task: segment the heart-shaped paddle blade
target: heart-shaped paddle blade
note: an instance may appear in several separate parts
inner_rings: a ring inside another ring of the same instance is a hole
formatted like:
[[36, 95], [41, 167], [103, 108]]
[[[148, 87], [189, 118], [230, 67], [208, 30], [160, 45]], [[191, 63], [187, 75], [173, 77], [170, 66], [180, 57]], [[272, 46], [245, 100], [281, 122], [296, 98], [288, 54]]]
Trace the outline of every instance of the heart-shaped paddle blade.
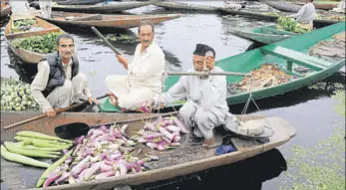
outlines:
[[63, 139], [73, 139], [77, 137], [79, 137], [86, 134], [89, 130], [89, 125], [88, 125], [85, 123], [80, 123], [76, 122], [78, 123], [71, 123], [59, 126], [54, 129], [56, 136]]

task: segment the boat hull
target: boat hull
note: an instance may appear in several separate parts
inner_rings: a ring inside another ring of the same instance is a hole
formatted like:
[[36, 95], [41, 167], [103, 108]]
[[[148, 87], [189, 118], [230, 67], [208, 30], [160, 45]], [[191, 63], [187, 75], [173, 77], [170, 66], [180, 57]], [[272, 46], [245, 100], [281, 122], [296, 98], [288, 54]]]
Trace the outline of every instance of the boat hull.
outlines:
[[[230, 164], [259, 154], [280, 146], [294, 137], [296, 132], [294, 127], [287, 122], [279, 118], [268, 118], [261, 116], [244, 116], [244, 120], [253, 120], [266, 119], [270, 120], [270, 126], [274, 129], [275, 133], [266, 144], [255, 145], [245, 148], [238, 148], [238, 151], [217, 156], [215, 154], [215, 148], [211, 149], [204, 149], [201, 144], [197, 145], [184, 144], [174, 150], [168, 151], [151, 151], [150, 154], [160, 156], [160, 161], [151, 162], [148, 166], [153, 169], [143, 172], [119, 177], [112, 177], [102, 180], [97, 180], [76, 184], [62, 185], [49, 187], [44, 189], [74, 189], [78, 190], [91, 189], [99, 190], [104, 189], [111, 189], [117, 186], [126, 185], [138, 185], [172, 178], [186, 175], [219, 166]], [[1, 134], [2, 140], [13, 140], [16, 131], [31, 130], [51, 134], [55, 126], [71, 122], [85, 122], [90, 125], [95, 124], [99, 124], [104, 122], [119, 121], [122, 119], [143, 117], [149, 115], [139, 114], [122, 114], [100, 113], [77, 113], [72, 112], [68, 113], [63, 113], [54, 118], [48, 118], [8, 130], [1, 129]], [[14, 189], [20, 186], [21, 188], [29, 188], [33, 186], [43, 170], [36, 171], [36, 175], [30, 176], [31, 183], [23, 184], [21, 177], [26, 175], [24, 171], [29, 167], [14, 167], [13, 164], [6, 165], [6, 162], [1, 162], [2, 170], [1, 170], [3, 176], [12, 174], [11, 180], [8, 178], [3, 179], [6, 185]], [[9, 123], [21, 120], [38, 114], [32, 113], [2, 112], [1, 123], [2, 127]], [[129, 123], [129, 128], [136, 127], [141, 128], [143, 124], [141, 120], [135, 123]], [[221, 135], [216, 138], [222, 138]]]
[[[276, 22], [279, 17], [277, 16], [267, 15], [259, 13], [250, 12], [244, 11], [239, 11], [227, 8], [219, 8], [219, 10], [223, 13], [234, 15], [239, 15], [243, 17], [253, 18], [253, 19], [270, 21], [275, 22]], [[314, 27], [319, 28], [320, 28], [331, 25], [337, 23], [341, 22], [343, 21], [329, 20], [314, 20], [313, 23]], [[283, 17], [284, 16], [288, 15], [288, 13], [282, 13]]]
[[117, 4], [101, 5], [91, 5], [93, 6], [85, 5], [56, 5], [52, 7], [52, 10], [57, 11], [76, 12], [96, 13], [114, 13], [123, 11], [140, 7], [145, 6], [150, 4], [150, 2], [122, 2]]
[[[90, 29], [93, 25], [99, 29], [108, 30], [123, 30], [134, 27], [138, 27], [141, 21], [148, 20], [155, 24], [174, 19], [183, 15], [177, 14], [155, 15], [145, 15], [141, 16], [129, 15], [106, 15], [98, 14], [94, 16], [99, 16], [101, 20], [91, 20], [93, 19], [80, 21], [67, 20], [63, 20], [58, 16], [55, 18], [41, 18], [49, 22], [66, 28], [71, 27], [75, 28], [77, 27], [86, 28]], [[76, 16], [76, 18], [81, 17], [85, 17], [92, 16], [92, 14], [68, 13], [60, 13], [64, 16]]]
[[[21, 16], [12, 17], [11, 18], [7, 25], [5, 29], [5, 35], [8, 45], [9, 49], [10, 48], [14, 55], [21, 59], [24, 63], [36, 64], [47, 54], [43, 54], [20, 48], [16, 48], [13, 44], [12, 41], [18, 39], [33, 36], [43, 35], [52, 32], [59, 32], [64, 33], [64, 31], [60, 28], [42, 19], [33, 17], [34, 16]], [[25, 32], [13, 33], [12, 28], [13, 20], [19, 19], [23, 19], [24, 18], [35, 18], [37, 22], [38, 26], [42, 27], [44, 29], [35, 31], [29, 32]]]
[[155, 2], [153, 4], [159, 7], [163, 8], [167, 10], [178, 10], [187, 11], [210, 12], [217, 12], [219, 8], [210, 6], [196, 5], [183, 3], [171, 2]]

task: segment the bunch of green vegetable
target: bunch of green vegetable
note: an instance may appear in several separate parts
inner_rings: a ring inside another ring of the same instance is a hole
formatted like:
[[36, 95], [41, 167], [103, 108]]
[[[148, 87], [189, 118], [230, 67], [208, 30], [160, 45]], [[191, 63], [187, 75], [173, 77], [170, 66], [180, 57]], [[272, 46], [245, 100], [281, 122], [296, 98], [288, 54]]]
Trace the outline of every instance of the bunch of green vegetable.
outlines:
[[43, 158], [52, 158], [54, 159], [59, 157], [63, 153], [60, 151], [69, 149], [73, 144], [73, 142], [68, 140], [61, 139], [57, 137], [51, 136], [36, 132], [28, 131], [22, 131], [17, 133], [15, 139], [19, 141], [15, 143], [13, 142], [4, 142], [4, 146], [1, 144], [1, 156], [8, 160], [32, 166], [48, 168], [50, 164], [30, 158], [30, 157]]
[[278, 29], [282, 29], [288, 31], [298, 33], [303, 33], [308, 32], [308, 30], [304, 28], [292, 18], [288, 17], [279, 17], [277, 21], [278, 23], [277, 27]]
[[35, 101], [31, 95], [30, 89], [30, 85], [28, 84], [24, 84], [23, 82], [17, 81], [13, 79], [8, 79], [10, 80], [4, 81], [2, 82], [1, 86], [2, 86], [0, 95], [1, 103], [0, 109], [4, 111], [15, 111], [34, 110], [38, 110], [39, 108], [38, 104]]
[[40, 36], [35, 36], [19, 39], [17, 39], [13, 41], [13, 45], [17, 48], [20, 48], [31, 51], [44, 54], [51, 53], [55, 51], [56, 51], [56, 41], [57, 37], [62, 33], [55, 32], [54, 33], [50, 33]]
[[14, 26], [13, 30], [16, 34], [16, 32], [21, 32], [25, 31], [30, 30], [31, 26], [32, 28], [32, 25], [36, 23], [36, 19], [23, 19], [19, 20], [15, 20], [13, 23], [13, 28]]

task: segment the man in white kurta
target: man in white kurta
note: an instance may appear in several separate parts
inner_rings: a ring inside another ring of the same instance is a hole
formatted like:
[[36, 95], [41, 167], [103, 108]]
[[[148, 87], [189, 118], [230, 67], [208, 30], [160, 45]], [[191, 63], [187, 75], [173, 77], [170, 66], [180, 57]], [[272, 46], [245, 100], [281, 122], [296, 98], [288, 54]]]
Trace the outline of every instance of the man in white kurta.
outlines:
[[133, 60], [129, 65], [126, 60], [121, 56], [117, 55], [119, 62], [123, 64], [128, 71], [128, 75], [113, 75], [106, 77], [106, 84], [111, 93], [111, 97], [116, 100], [115, 105], [127, 110], [136, 110], [140, 107], [141, 103], [151, 100], [156, 95], [160, 94], [162, 90], [162, 75], [164, 71], [165, 63], [165, 57], [163, 52], [159, 46], [153, 41], [154, 33], [154, 29], [152, 25], [145, 23], [139, 27], [139, 38], [141, 43], [137, 45]]
[[[215, 145], [215, 141], [213, 133], [214, 127], [224, 124], [229, 108], [226, 101], [227, 85], [225, 76], [219, 75], [211, 75], [206, 78], [198, 76], [182, 76], [177, 83], [170, 88], [167, 92], [159, 96], [154, 99], [154, 108], [160, 104], [165, 104], [179, 99], [186, 98], [187, 102], [179, 109], [179, 116], [186, 126], [192, 128], [193, 134], [198, 137], [202, 137], [205, 139], [204, 144], [207, 146], [211, 146]], [[221, 68], [214, 66], [215, 51], [209, 46], [202, 44], [197, 44], [193, 59], [194, 63], [194, 69], [191, 69], [187, 72], [202, 71], [205, 58], [205, 54], [208, 50], [213, 52], [212, 57], [206, 58], [207, 70], [211, 72], [224, 72]]]
[[339, 4], [336, 8], [333, 9], [333, 11], [343, 13], [345, 13], [346, 5], [346, 0], [341, 0]]
[[291, 17], [295, 18], [297, 22], [301, 24], [302, 27], [308, 29], [310, 32], [313, 28], [313, 20], [315, 19], [316, 15], [316, 11], [315, 7], [313, 3], [313, 0], [306, 0], [306, 4], [300, 9], [298, 13], [288, 16]]
[[52, 3], [53, 5], [52, 0], [39, 0], [39, 4], [42, 16], [42, 17], [46, 18], [50, 18], [51, 17]]

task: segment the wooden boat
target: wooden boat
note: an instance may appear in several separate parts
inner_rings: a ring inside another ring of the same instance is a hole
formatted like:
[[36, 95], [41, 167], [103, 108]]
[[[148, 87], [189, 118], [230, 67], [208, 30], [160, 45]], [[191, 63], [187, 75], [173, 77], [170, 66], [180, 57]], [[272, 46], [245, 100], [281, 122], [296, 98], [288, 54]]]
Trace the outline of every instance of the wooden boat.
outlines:
[[52, 18], [40, 18], [60, 26], [81, 27], [86, 27], [90, 29], [91, 26], [94, 26], [100, 29], [126, 29], [139, 26], [140, 22], [144, 20], [148, 20], [155, 24], [177, 18], [183, 15], [179, 14], [164, 14], [158, 15], [160, 14], [154, 15], [114, 15], [92, 14], [75, 13], [59, 12], [52, 12]]
[[113, 13], [136, 8], [144, 6], [151, 4], [151, 2], [143, 2], [129, 1], [127, 2], [120, 2], [115, 4], [99, 5], [54, 5], [52, 8], [53, 11], [59, 11], [74, 12], [78, 12], [97, 13]]
[[176, 2], [156, 1], [158, 2], [154, 2], [153, 5], [155, 5], [159, 7], [161, 7], [167, 10], [178, 10], [189, 11], [210, 12], [216, 12], [218, 11], [218, 7], [208, 6], [201, 5], [191, 4]]
[[[300, 9], [305, 3], [298, 2], [296, 3], [291, 3], [280, 1], [269, 1], [265, 0], [264, 2], [268, 5], [278, 10], [286, 12], [290, 12], [297, 13]], [[328, 4], [318, 3], [314, 3], [316, 9], [324, 10], [330, 10], [336, 7], [338, 6], [335, 4]], [[318, 11], [320, 10], [316, 10]]]
[[[36, 64], [43, 58], [45, 54], [38, 53], [20, 48], [16, 48], [12, 43], [13, 40], [21, 38], [39, 35], [43, 35], [52, 32], [65, 32], [58, 27], [46, 21], [39, 18], [36, 18], [32, 16], [12, 16], [5, 29], [5, 36], [7, 40], [9, 48], [13, 51], [14, 54], [20, 58], [23, 62]], [[33, 26], [42, 28], [42, 30], [30, 31], [24, 32], [14, 33], [13, 28], [13, 24], [14, 20], [26, 19], [30, 19], [28, 18], [36, 19], [36, 23]]]
[[[262, 13], [243, 11], [239, 11], [227, 8], [219, 8], [219, 10], [223, 13], [229, 14], [232, 15], [239, 15], [243, 17], [251, 18], [253, 19], [270, 21], [275, 22], [278, 18], [278, 16], [268, 15], [264, 14], [266, 13]], [[331, 25], [342, 21], [332, 20], [321, 20], [317, 19], [313, 21], [315, 27], [319, 28]], [[292, 13], [282, 12], [279, 14], [282, 16], [286, 16], [288, 15]]]
[[263, 26], [254, 28], [250, 30], [243, 30], [231, 29], [231, 33], [236, 36], [240, 37], [254, 41], [265, 44], [269, 44], [278, 42], [292, 37], [298, 35], [297, 33], [290, 32], [282, 30], [276, 29], [276, 25], [272, 25], [268, 26]]
[[61, 1], [57, 1], [55, 2], [59, 5], [94, 5], [101, 2], [103, 2], [106, 0], [65, 0]]
[[[150, 154], [159, 156], [160, 160], [147, 163], [150, 170], [118, 177], [112, 177], [102, 180], [95, 180], [81, 183], [53, 186], [43, 189], [57, 189], [61, 190], [68, 189], [80, 190], [91, 189], [95, 190], [112, 189], [117, 186], [122, 185], [138, 185], [168, 179], [193, 173], [215, 167], [230, 164], [262, 153], [284, 144], [294, 137], [296, 132], [294, 127], [284, 120], [280, 118], [274, 117], [267, 118], [262, 116], [248, 116], [244, 115], [244, 120], [260, 120], [264, 119], [275, 132], [275, 134], [268, 141], [263, 144], [256, 144], [251, 141], [245, 141], [247, 145], [241, 144], [242, 140], [232, 136], [231, 140], [237, 148], [237, 151], [217, 156], [215, 154], [215, 148], [209, 149], [203, 148], [201, 144], [194, 142], [190, 142], [191, 135], [182, 136], [182, 145], [170, 151], [156, 151], [150, 150], [142, 145], [141, 148], [143, 154], [147, 152]], [[53, 118], [47, 118], [15, 128], [7, 130], [1, 129], [1, 135], [2, 141], [13, 141], [16, 132], [26, 130], [36, 131], [47, 134], [54, 135], [54, 127], [60, 125], [73, 122], [84, 122], [92, 125], [117, 121], [125, 119], [135, 119], [140, 120], [128, 123], [129, 127], [126, 133], [130, 135], [143, 126], [143, 122], [139, 119], [146, 116], [141, 114], [122, 114], [100, 113], [79, 113], [72, 112], [68, 113], [63, 113]], [[12, 189], [28, 189], [34, 187], [38, 179], [44, 170], [25, 166], [1, 159], [1, 164], [2, 184]], [[22, 112], [1, 112], [1, 127], [36, 115], [38, 113]], [[221, 131], [216, 131], [216, 138], [221, 140], [223, 135]], [[158, 115], [149, 115], [157, 118]]]
[[[315, 2], [313, 3], [316, 9], [327, 10], [327, 11], [337, 7], [338, 3], [327, 3], [319, 2]], [[306, 3], [303, 2], [294, 2], [294, 4], [302, 6]]]
[[5, 3], [1, 2], [1, 8], [0, 17], [1, 19], [6, 17], [9, 16], [12, 12], [12, 10], [11, 5], [10, 5], [7, 3]]
[[299, 11], [302, 6], [290, 3], [279, 1], [264, 1], [267, 5], [272, 7], [278, 10], [285, 12], [290, 12], [297, 13]]
[[[345, 23], [339, 23], [326, 27], [304, 34], [298, 35], [282, 41], [259, 48], [240, 54], [226, 58], [215, 63], [224, 70], [227, 71], [248, 73], [254, 69], [258, 68], [266, 63], [273, 63], [278, 64], [280, 68], [289, 75], [297, 78], [288, 82], [275, 86], [268, 87], [252, 91], [251, 94], [252, 98], [256, 100], [283, 94], [322, 80], [333, 74], [345, 65], [345, 60], [326, 61], [322, 59], [308, 55], [307, 53], [311, 47], [323, 40], [332, 39], [334, 35], [345, 32]], [[247, 101], [250, 95], [249, 91], [245, 92], [229, 93], [227, 99], [229, 105], [244, 103]], [[119, 108], [112, 106], [107, 99], [100, 104], [100, 111], [119, 112]], [[169, 76], [164, 83], [165, 91], [166, 91], [179, 80], [179, 76]], [[298, 73], [292, 69], [292, 62], [296, 65], [311, 70], [309, 74], [306, 75]], [[233, 83], [237, 84], [244, 78], [237, 76], [228, 76], [227, 81], [229, 85]], [[183, 103], [179, 102], [166, 107], [170, 107], [181, 106]]]

